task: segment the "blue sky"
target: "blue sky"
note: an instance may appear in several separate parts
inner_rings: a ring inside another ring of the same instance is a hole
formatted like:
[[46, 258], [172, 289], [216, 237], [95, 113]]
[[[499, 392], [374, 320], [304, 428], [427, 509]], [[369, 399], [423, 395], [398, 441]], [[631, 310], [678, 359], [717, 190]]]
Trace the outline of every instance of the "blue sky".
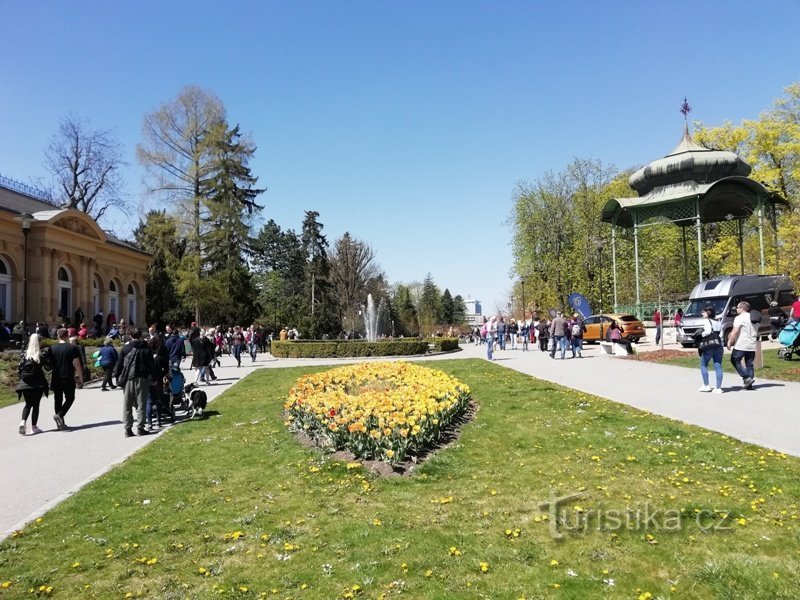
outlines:
[[[485, 314], [505, 303], [512, 279], [511, 233], [507, 224], [515, 183], [563, 169], [573, 157], [594, 158], [623, 169], [664, 156], [679, 140], [683, 123], [679, 108], [685, 94], [695, 111], [689, 116], [710, 125], [756, 117], [800, 77], [799, 1], [795, 0], [676, 2], [617, 1], [527, 2], [430, 1], [185, 1], [87, 2], [0, 0], [0, 174], [29, 184], [46, 177], [43, 154], [62, 117], [70, 113], [89, 119], [94, 128], [114, 130], [129, 164], [124, 174], [133, 200], [143, 202], [142, 170], [134, 157], [144, 115], [177, 95], [185, 84], [212, 90], [225, 104], [229, 121], [248, 131], [259, 148], [250, 166], [268, 191], [261, 219], [273, 218], [284, 228], [299, 229], [305, 210], [317, 210], [331, 243], [346, 231], [372, 245], [391, 282], [421, 280], [429, 271], [442, 289], [482, 300]], [[104, 225], [125, 236], [138, 220], [117, 215]]]

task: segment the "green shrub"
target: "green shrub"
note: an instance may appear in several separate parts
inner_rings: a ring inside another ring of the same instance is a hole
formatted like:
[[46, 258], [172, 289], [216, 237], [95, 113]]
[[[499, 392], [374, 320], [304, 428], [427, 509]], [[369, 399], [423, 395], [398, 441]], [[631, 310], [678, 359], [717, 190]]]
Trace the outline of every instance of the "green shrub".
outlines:
[[400, 356], [425, 354], [428, 349], [428, 341], [409, 338], [409, 339], [384, 340], [373, 342], [360, 340], [354, 341], [339, 340], [321, 341], [273, 341], [271, 347], [272, 355], [279, 358], [327, 358]]
[[440, 338], [433, 338], [429, 341], [433, 344], [434, 351], [439, 352], [445, 352], [457, 350], [459, 346], [459, 342], [458, 338], [450, 337], [444, 337]]

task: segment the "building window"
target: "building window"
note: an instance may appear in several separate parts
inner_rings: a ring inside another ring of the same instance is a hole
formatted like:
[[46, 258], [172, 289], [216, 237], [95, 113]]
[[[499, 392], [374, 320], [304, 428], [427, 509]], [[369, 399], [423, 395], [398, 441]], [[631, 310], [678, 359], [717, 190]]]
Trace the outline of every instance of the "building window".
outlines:
[[109, 283], [108, 306], [108, 316], [114, 315], [114, 323], [118, 322], [117, 314], [119, 307], [119, 289], [115, 281], [111, 280]]
[[66, 321], [68, 320], [72, 309], [72, 293], [73, 283], [71, 275], [66, 267], [60, 267], [58, 271], [58, 317]]
[[0, 321], [4, 322], [11, 319], [11, 270], [8, 263], [0, 256]]
[[129, 323], [134, 324], [136, 319], [137, 311], [137, 291], [135, 285], [131, 283], [128, 287], [127, 291], [128, 313], [128, 319]]

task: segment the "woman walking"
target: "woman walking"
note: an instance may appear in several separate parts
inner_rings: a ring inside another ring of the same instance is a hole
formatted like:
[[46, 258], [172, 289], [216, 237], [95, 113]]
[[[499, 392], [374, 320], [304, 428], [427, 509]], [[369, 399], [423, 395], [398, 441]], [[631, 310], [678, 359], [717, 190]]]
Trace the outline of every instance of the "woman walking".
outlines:
[[38, 427], [39, 407], [41, 397], [49, 395], [49, 386], [43, 370], [42, 357], [40, 343], [40, 335], [32, 334], [29, 340], [28, 346], [19, 363], [19, 371], [20, 379], [16, 389], [18, 396], [24, 398], [25, 404], [18, 430], [21, 435], [26, 435], [26, 426], [28, 417], [31, 416], [31, 434], [42, 433]]
[[[720, 336], [721, 327], [720, 322], [715, 319], [715, 312], [713, 306], [708, 306], [702, 309], [701, 314], [704, 320], [702, 335], [698, 350], [700, 354], [700, 369], [703, 385], [699, 388], [700, 392], [722, 393], [722, 387], [723, 373], [722, 362], [724, 351]], [[712, 389], [709, 384], [708, 363], [713, 360], [717, 386]]]

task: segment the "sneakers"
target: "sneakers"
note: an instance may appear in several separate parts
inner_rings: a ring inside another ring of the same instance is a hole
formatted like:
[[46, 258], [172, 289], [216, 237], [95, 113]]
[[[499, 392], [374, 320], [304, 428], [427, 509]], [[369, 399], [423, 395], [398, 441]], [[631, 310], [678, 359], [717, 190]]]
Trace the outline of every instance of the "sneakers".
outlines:
[[143, 428], [139, 428], [141, 429], [138, 429], [137, 434], [139, 436], [145, 436], [153, 434], [154, 432], [148, 430]]
[[699, 388], [698, 389], [699, 392], [711, 392], [712, 390], [712, 388], [708, 385], [704, 385]]
[[750, 377], [751, 378], [745, 378], [743, 382], [744, 386], [744, 389], [748, 390], [752, 390], [753, 388], [754, 380], [755, 382], [754, 378]]
[[134, 434], [132, 430], [128, 429], [126, 429], [125, 432], [125, 438], [134, 437]]
[[41, 429], [34, 425], [33, 427], [32, 425], [32, 434], [38, 434], [42, 433], [42, 431]]
[[714, 388], [712, 391], [712, 393], [718, 394], [722, 394], [723, 392], [724, 391], [720, 388]]
[[56, 424], [58, 430], [62, 431], [67, 430], [67, 426], [62, 416], [55, 414], [53, 418]]
[[26, 425], [23, 423], [19, 425], [18, 430], [19, 434], [24, 436], [25, 434], [26, 436]]

